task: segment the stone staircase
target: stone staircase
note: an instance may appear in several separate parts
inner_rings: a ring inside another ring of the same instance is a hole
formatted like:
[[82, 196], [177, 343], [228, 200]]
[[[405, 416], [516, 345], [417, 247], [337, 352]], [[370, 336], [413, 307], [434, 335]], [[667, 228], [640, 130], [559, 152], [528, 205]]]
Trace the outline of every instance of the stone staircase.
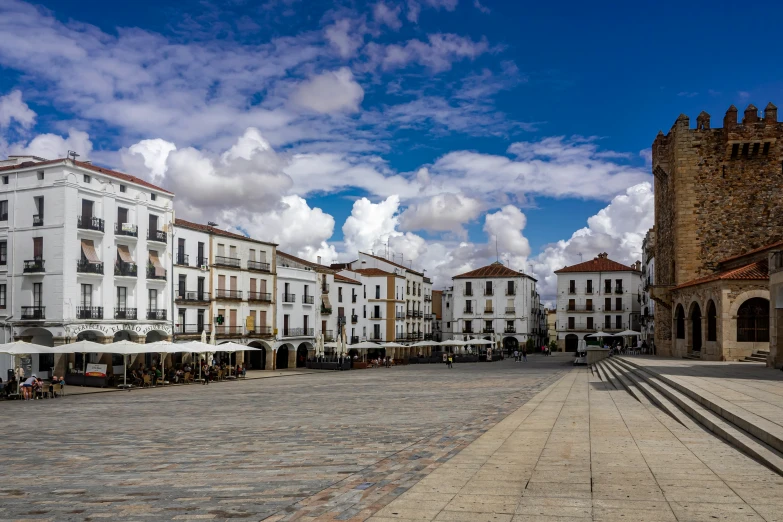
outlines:
[[754, 352], [749, 356], [744, 358], [739, 362], [760, 362], [766, 364], [767, 358], [769, 351], [759, 350]]
[[677, 380], [652, 370], [623, 357], [611, 357], [592, 364], [591, 371], [613, 388], [626, 391], [644, 405], [657, 407], [686, 428], [698, 431], [700, 427], [713, 433], [779, 474], [783, 477], [783, 430], [780, 426], [705, 391], [692, 389]]
[[682, 356], [684, 360], [685, 359], [692, 359], [697, 360], [701, 359], [701, 352], [699, 351], [694, 351]]

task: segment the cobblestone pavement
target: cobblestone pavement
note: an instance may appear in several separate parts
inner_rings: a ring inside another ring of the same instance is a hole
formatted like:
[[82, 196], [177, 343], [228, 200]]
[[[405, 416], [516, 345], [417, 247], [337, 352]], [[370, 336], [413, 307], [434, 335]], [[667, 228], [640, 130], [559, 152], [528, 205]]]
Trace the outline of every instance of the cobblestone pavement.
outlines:
[[451, 371], [441, 364], [345, 372], [326, 372], [280, 378], [86, 395], [55, 400], [0, 403], [3, 419], [0, 453], [0, 520], [196, 520], [200, 519], [295, 520], [365, 520], [570, 370], [570, 357], [530, 357], [528, 363], [457, 364]]

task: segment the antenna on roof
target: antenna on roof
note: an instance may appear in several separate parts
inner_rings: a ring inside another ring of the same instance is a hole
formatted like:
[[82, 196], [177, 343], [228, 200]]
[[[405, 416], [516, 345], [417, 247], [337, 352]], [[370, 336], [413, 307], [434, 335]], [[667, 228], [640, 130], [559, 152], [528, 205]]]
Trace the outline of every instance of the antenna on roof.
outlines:
[[499, 258], [498, 241], [497, 236], [495, 236], [496, 248], [496, 258], [497, 262], [499, 262]]
[[80, 155], [74, 151], [70, 150], [68, 150], [67, 155], [72, 161], [76, 161], [76, 157], [80, 157]]
[[217, 227], [220, 225], [217, 223], [209, 220], [207, 224], [212, 227]]
[[578, 254], [580, 258], [580, 264], [583, 260], [583, 255], [580, 251]]

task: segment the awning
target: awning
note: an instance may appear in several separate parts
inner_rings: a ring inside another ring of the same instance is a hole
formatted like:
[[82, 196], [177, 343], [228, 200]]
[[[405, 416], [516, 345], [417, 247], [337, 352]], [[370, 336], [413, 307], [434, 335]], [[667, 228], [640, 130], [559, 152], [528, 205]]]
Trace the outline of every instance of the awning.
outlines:
[[85, 257], [89, 263], [101, 263], [100, 259], [99, 259], [95, 250], [93, 240], [83, 239], [81, 241], [82, 251]]
[[158, 256], [158, 252], [154, 250], [149, 250], [149, 262], [153, 265], [155, 272], [156, 277], [165, 277], [166, 273], [164, 268], [161, 263]]
[[135, 263], [131, 256], [128, 246], [124, 245], [118, 245], [117, 248], [118, 254], [121, 260], [126, 263]]
[[322, 298], [322, 301], [324, 308], [331, 309], [331, 304], [328, 295], [324, 295]]

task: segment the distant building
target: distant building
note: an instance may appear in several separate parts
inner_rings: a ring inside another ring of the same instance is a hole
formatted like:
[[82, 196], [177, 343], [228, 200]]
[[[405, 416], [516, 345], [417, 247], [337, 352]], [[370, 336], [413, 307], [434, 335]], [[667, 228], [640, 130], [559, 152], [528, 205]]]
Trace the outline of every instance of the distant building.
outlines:
[[443, 296], [444, 292], [441, 290], [432, 290], [432, 309], [433, 319], [432, 326], [433, 340], [439, 342], [443, 340], [442, 334], [443, 308]]
[[558, 336], [557, 331], [557, 309], [546, 309], [547, 333], [547, 344], [551, 343], [551, 341], [557, 341]]
[[639, 295], [641, 307], [641, 312], [640, 325], [642, 337], [650, 346], [654, 345], [655, 309], [655, 302], [650, 297], [650, 289], [655, 283], [655, 229], [651, 228], [646, 234], [642, 246], [642, 280]]
[[625, 330], [639, 331], [640, 304], [638, 294], [641, 284], [641, 262], [637, 262], [634, 266], [627, 266], [609, 259], [606, 253], [602, 253], [592, 260], [555, 270], [557, 277], [557, 317], [558, 343], [561, 350], [575, 352], [579, 341], [591, 334], [601, 331], [611, 334], [615, 334]]

